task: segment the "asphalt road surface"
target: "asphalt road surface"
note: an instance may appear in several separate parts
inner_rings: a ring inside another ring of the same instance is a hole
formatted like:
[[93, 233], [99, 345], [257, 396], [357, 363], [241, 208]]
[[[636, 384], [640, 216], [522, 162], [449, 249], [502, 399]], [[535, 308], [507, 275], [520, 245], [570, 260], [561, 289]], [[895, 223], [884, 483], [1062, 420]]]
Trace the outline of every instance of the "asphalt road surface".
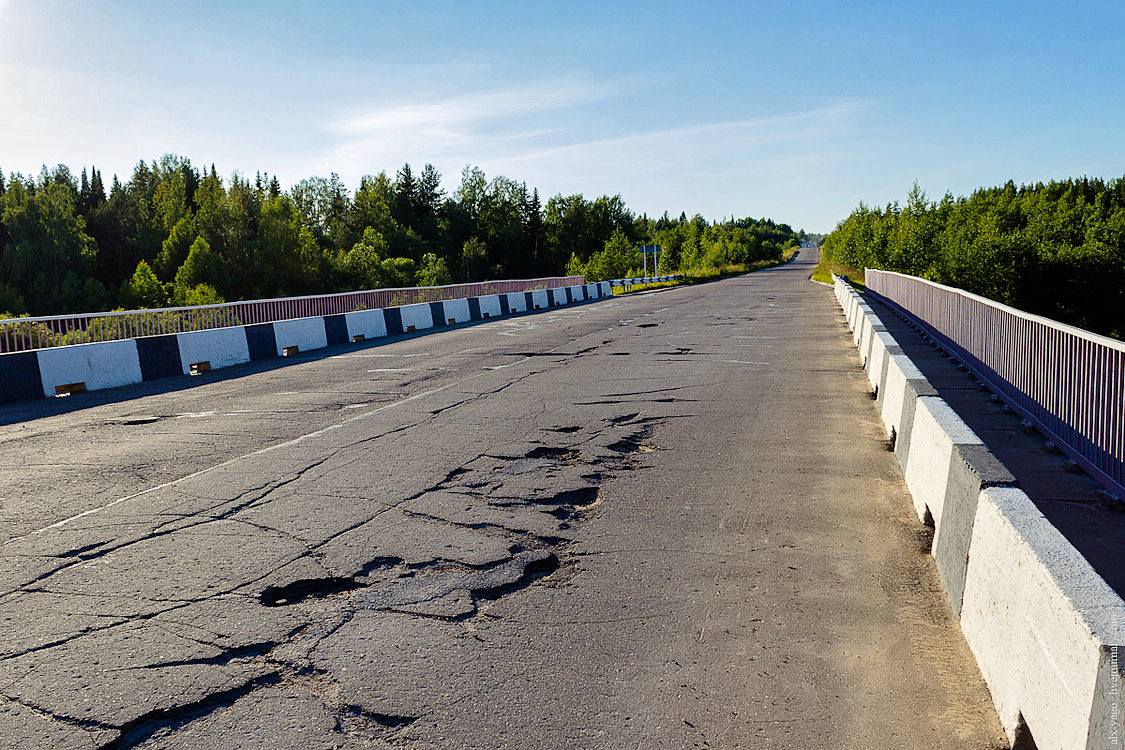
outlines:
[[850, 337], [829, 289], [808, 281], [815, 249], [787, 266], [697, 287], [663, 290], [321, 355], [0, 410], [0, 746], [16, 748], [695, 748], [1002, 748], [1001, 730], [968, 649], [951, 617], [896, 463], [887, 449]]

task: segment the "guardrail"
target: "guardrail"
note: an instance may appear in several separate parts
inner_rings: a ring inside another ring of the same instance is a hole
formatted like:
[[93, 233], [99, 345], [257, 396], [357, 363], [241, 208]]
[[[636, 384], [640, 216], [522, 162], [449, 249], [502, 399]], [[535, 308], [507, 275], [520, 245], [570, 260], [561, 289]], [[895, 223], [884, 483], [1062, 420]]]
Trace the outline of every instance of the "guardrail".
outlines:
[[565, 287], [584, 284], [584, 276], [569, 276], [519, 280], [506, 280], [428, 287], [390, 288], [310, 296], [245, 301], [190, 307], [180, 307], [53, 316], [0, 319], [0, 353], [28, 351], [66, 345], [171, 334], [241, 325], [249, 325], [309, 317], [333, 315], [370, 309], [380, 309], [418, 303]]
[[965, 291], [894, 272], [865, 269], [866, 289], [891, 303], [931, 333], [1010, 406], [1025, 417], [1087, 471], [1119, 497], [1125, 497], [1125, 343], [1010, 307]]
[[611, 287], [620, 287], [626, 291], [635, 286], [661, 282], [678, 280], [683, 278], [685, 274], [671, 274], [667, 275], [610, 280]]

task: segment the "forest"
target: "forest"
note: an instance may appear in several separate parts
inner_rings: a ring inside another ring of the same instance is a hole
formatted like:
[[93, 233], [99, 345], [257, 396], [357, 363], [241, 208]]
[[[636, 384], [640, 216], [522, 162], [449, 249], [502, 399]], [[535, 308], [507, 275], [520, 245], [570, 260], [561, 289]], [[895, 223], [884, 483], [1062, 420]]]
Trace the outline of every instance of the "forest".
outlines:
[[939, 201], [929, 201], [916, 183], [903, 206], [895, 202], [881, 209], [861, 205], [828, 236], [822, 248], [827, 261], [861, 272], [866, 267], [896, 271], [955, 286], [1017, 308], [1109, 336], [1125, 339], [1125, 177], [1110, 181], [1084, 178], [1016, 186], [1012, 181], [1000, 187], [978, 189], [969, 196], [955, 198], [948, 193]]
[[276, 176], [258, 172], [252, 180], [235, 173], [228, 180], [179, 156], [167, 155], [150, 163], [141, 161], [125, 183], [115, 175], [108, 186], [96, 166], [75, 175], [67, 166], [44, 167], [38, 177], [0, 173], [0, 313], [41, 315], [186, 305], [378, 288], [584, 273], [590, 281], [639, 274], [643, 263], [637, 245], [662, 244], [661, 271], [725, 267], [780, 258], [784, 250], [798, 244], [805, 235], [766, 218], [710, 222], [699, 216], [655, 219], [629, 211], [620, 196], [589, 198], [557, 195], [542, 203], [538, 190], [504, 176], [489, 178], [478, 168], [466, 166], [452, 195], [443, 192], [441, 174], [429, 163], [416, 174], [407, 163], [391, 178], [384, 172], [363, 178], [353, 192], [337, 176], [305, 178], [285, 191]]

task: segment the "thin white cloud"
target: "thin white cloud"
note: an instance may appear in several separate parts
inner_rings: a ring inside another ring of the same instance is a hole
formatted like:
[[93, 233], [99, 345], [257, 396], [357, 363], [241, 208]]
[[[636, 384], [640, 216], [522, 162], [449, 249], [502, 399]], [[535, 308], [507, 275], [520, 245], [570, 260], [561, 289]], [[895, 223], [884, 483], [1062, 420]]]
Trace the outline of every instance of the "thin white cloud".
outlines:
[[480, 161], [486, 172], [516, 175], [548, 193], [621, 194], [632, 209], [658, 215], [665, 210], [699, 212], [712, 218], [725, 215], [771, 215], [780, 220], [791, 218], [792, 206], [814, 195], [825, 170], [837, 171], [852, 153], [854, 136], [869, 104], [861, 100], [848, 98], [803, 111], [754, 118], [640, 132], [547, 147]]
[[360, 163], [383, 167], [409, 161], [474, 161], [507, 149], [507, 144], [538, 139], [559, 132], [559, 127], [544, 127], [541, 116], [579, 107], [603, 100], [615, 92], [618, 86], [606, 83], [549, 83], [533, 86], [459, 95], [427, 102], [390, 105], [339, 118], [325, 128], [336, 141], [321, 160], [328, 163]]

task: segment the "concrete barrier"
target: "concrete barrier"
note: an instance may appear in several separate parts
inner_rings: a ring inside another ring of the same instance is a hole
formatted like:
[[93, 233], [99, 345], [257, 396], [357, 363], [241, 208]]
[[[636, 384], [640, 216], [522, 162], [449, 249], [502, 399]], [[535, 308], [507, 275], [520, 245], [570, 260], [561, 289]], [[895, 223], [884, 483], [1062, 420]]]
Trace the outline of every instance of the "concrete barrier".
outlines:
[[499, 295], [486, 295], [478, 298], [479, 310], [482, 319], [487, 319], [499, 317], [503, 314]]
[[910, 431], [910, 448], [904, 471], [904, 478], [913, 498], [919, 520], [925, 520], [929, 514], [936, 529], [940, 529], [942, 513], [954, 446], [971, 445], [983, 447], [983, 443], [943, 399], [936, 396], [928, 396], [916, 399], [916, 407]]
[[458, 299], [257, 324], [116, 341], [76, 345], [0, 355], [0, 404], [66, 393], [114, 387], [171, 376], [181, 376], [333, 346], [475, 320], [483, 320], [610, 296], [610, 282], [591, 283], [569, 287]]
[[600, 288], [601, 292], [601, 297], [606, 298], [612, 296], [612, 289], [611, 285], [609, 281], [604, 281], [600, 282], [597, 282]]
[[1011, 740], [1026, 726], [1039, 749], [1064, 748], [1103, 750], [1121, 747], [1121, 690], [1123, 675], [1119, 656], [1125, 644], [1125, 604], [1019, 488], [992, 488], [982, 491], [976, 509], [960, 624], [990, 691], [1001, 722]]
[[196, 373], [249, 362], [250, 358], [245, 329], [240, 326], [181, 333], [176, 336], [179, 350], [182, 374], [187, 375], [192, 373], [194, 365]]
[[408, 333], [417, 330], [422, 330], [432, 328], [434, 324], [429, 303], [417, 303], [396, 308], [401, 318], [402, 331]]
[[431, 303], [431, 307], [441, 307], [444, 311], [440, 318], [434, 317], [434, 323], [440, 325], [450, 325], [464, 323], [470, 321], [472, 317], [470, 310], [469, 300], [465, 299], [457, 299], [453, 300], [447, 300], [440, 302]]
[[43, 397], [45, 387], [42, 380], [37, 352], [20, 352], [0, 355], [0, 404], [11, 403]]
[[358, 341], [386, 336], [388, 334], [384, 312], [380, 309], [350, 312], [344, 314], [348, 338], [351, 341]]
[[837, 278], [834, 290], [862, 356], [862, 360], [919, 518], [935, 526], [931, 552], [952, 610], [979, 665], [1008, 738], [1014, 743], [1026, 732], [1040, 750], [1074, 748], [1106, 750], [1122, 746], [1121, 688], [1125, 679], [1117, 656], [1125, 644], [1125, 603], [1016, 485], [1014, 477], [938, 394], [856, 292]]
[[39, 350], [37, 355], [43, 394], [49, 398], [61, 393], [108, 388], [137, 383], [143, 381], [136, 340], [123, 340], [83, 344]]
[[538, 309], [547, 309], [550, 305], [549, 296], [547, 290], [534, 290], [536, 291], [527, 292], [529, 309], [533, 310]]
[[902, 350], [892, 336], [885, 331], [878, 331], [871, 338], [871, 342], [865, 364], [865, 369], [874, 392], [878, 397], [886, 370], [887, 359], [890, 354], [901, 354]]
[[327, 343], [326, 329], [323, 317], [311, 317], [292, 320], [278, 321], [273, 323], [276, 351], [278, 356], [285, 356], [326, 347]]

